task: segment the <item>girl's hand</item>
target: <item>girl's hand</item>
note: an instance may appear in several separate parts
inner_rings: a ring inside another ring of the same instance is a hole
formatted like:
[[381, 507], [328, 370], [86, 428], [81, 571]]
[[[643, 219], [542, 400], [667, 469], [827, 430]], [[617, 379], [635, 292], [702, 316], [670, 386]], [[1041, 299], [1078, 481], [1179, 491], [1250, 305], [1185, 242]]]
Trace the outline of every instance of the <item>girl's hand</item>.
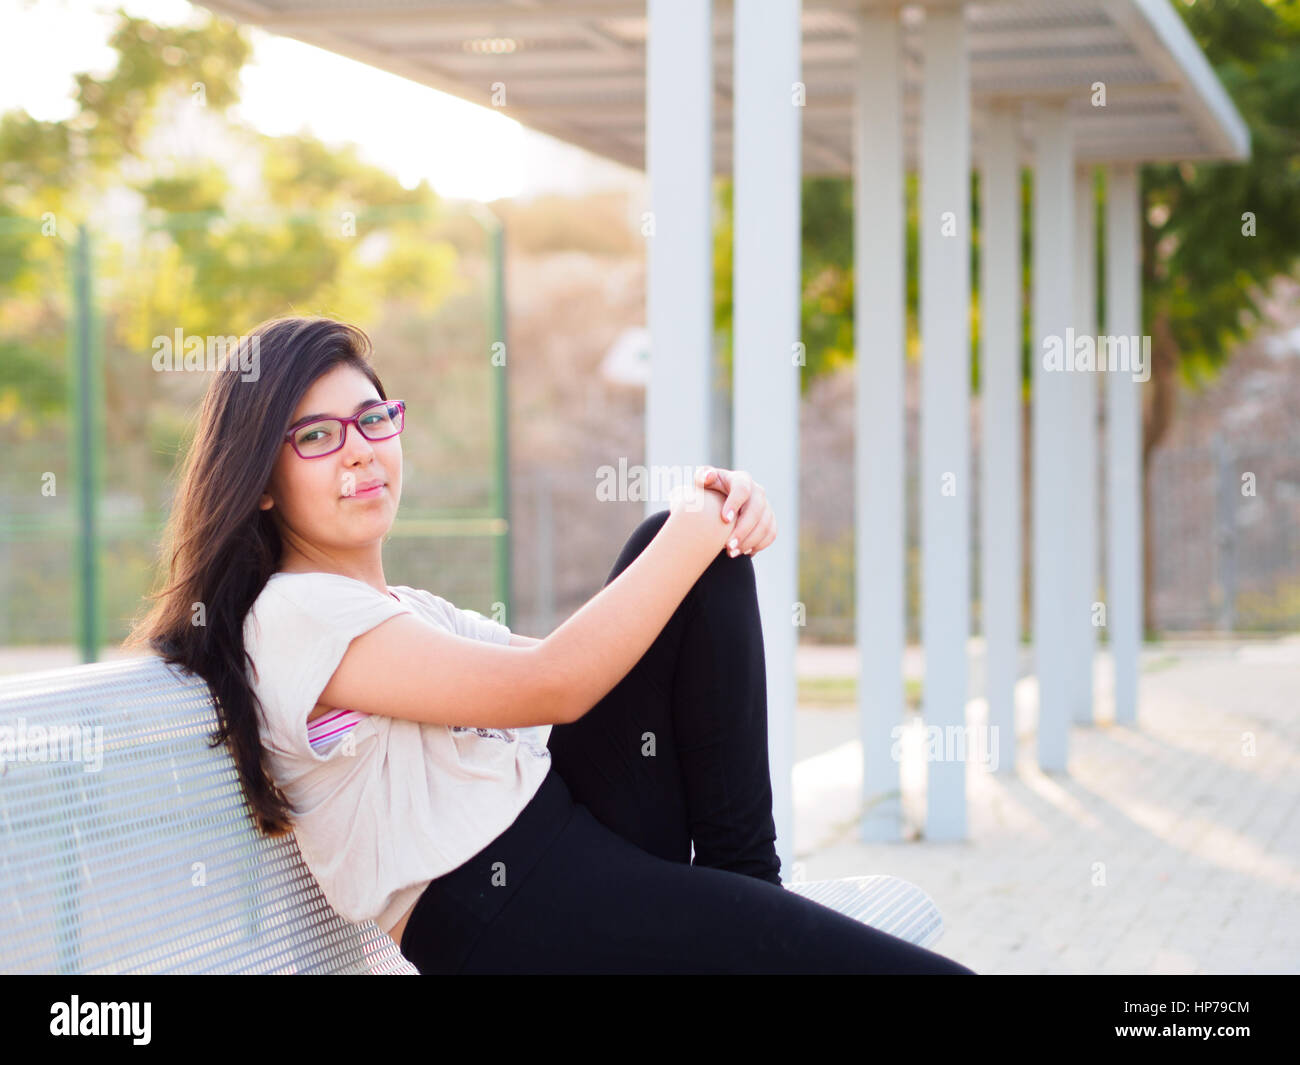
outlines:
[[734, 528], [734, 522], [726, 522], [722, 518], [724, 500], [719, 493], [706, 490], [694, 482], [683, 482], [673, 487], [668, 496], [669, 518], [663, 531], [678, 530], [708, 552], [700, 557], [710, 561], [723, 549]]
[[703, 467], [696, 474], [695, 483], [725, 496], [721, 514], [722, 520], [726, 521], [728, 512], [735, 513], [735, 525], [732, 538], [728, 542], [729, 554], [733, 557], [743, 554], [752, 555], [769, 545], [776, 537], [776, 520], [763, 488], [746, 471], [732, 471], [711, 467]]

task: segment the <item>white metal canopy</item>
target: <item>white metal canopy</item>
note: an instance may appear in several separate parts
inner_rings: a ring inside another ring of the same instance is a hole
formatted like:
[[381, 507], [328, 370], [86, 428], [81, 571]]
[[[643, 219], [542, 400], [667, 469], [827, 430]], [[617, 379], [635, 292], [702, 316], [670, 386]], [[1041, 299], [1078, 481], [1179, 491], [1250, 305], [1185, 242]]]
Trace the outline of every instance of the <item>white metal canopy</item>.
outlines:
[[[504, 113], [528, 126], [639, 170], [645, 165], [646, 3], [638, 0], [207, 0], [202, 6], [267, 30], [330, 50]], [[988, 0], [966, 4], [974, 152], [979, 152], [988, 106], [1004, 101], [1066, 101], [1078, 157], [1081, 162], [1244, 159], [1250, 150], [1247, 129], [1169, 0]], [[858, 60], [855, 13], [896, 6], [876, 0], [804, 0], [801, 13], [803, 104], [801, 143], [804, 174], [850, 174], [853, 86]], [[732, 171], [732, 0], [715, 0], [713, 7], [713, 168], [720, 175]], [[905, 152], [912, 166], [919, 108], [921, 6], [902, 6]], [[1105, 106], [1095, 105], [1094, 84], [1105, 85]]]

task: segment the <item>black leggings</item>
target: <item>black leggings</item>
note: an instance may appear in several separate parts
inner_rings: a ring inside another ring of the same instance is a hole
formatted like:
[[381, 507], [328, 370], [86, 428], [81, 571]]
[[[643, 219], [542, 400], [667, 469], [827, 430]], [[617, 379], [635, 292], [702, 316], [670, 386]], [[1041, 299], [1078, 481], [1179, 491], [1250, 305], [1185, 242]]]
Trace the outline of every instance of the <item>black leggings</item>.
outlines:
[[[539, 790], [508, 829], [465, 864], [431, 882], [418, 901], [402, 937], [401, 951], [421, 973], [973, 973], [949, 959], [863, 924], [780, 886], [767, 749], [765, 666], [752, 559], [723, 551], [698, 580], [640, 662], [578, 722], [553, 726], [548, 743], [553, 765]], [[612, 581], [657, 534], [668, 514], [663, 510], [645, 519], [630, 537], [607, 580]]]

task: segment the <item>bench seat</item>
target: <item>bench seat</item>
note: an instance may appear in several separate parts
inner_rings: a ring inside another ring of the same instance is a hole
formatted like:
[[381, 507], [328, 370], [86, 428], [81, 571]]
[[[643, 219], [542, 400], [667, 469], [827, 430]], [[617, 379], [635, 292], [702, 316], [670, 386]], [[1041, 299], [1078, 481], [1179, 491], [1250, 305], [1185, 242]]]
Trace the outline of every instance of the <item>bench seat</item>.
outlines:
[[[207, 746], [217, 724], [204, 681], [152, 656], [0, 677], [0, 729], [22, 730], [27, 739], [22, 760], [11, 750], [0, 753], [0, 904], [5, 934], [0, 939], [0, 972], [53, 974], [184, 973], [287, 973], [417, 974], [389, 937], [371, 922], [358, 926], [341, 918], [326, 901], [291, 835], [273, 840], [256, 831], [232, 759], [224, 747]], [[933, 901], [915, 885], [887, 875], [788, 883], [784, 887], [898, 937], [928, 948], [940, 937], [943, 925]], [[30, 761], [35, 730], [47, 730], [59, 757]]]

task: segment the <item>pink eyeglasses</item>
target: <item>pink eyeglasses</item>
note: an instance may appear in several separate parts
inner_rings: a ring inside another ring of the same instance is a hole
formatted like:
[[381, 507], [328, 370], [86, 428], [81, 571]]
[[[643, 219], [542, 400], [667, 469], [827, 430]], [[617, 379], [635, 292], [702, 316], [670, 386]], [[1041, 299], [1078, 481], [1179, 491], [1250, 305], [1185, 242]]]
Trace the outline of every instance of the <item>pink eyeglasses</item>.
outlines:
[[322, 457], [335, 452], [345, 446], [347, 426], [352, 425], [367, 439], [375, 441], [391, 438], [400, 434], [404, 427], [405, 402], [398, 400], [382, 400], [366, 407], [350, 418], [329, 418], [313, 420], [290, 429], [283, 439], [292, 445], [299, 456], [305, 459]]

